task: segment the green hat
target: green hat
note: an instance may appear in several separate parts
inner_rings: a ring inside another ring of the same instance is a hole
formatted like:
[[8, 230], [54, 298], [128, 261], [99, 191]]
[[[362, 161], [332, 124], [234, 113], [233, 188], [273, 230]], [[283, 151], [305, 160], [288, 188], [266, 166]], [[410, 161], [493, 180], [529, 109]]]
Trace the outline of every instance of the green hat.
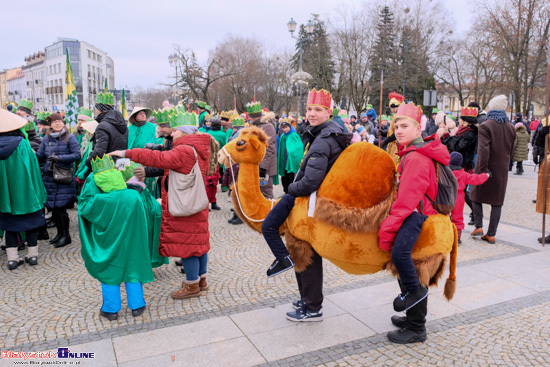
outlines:
[[200, 100], [197, 104], [199, 108], [204, 109], [205, 109], [206, 105], [206, 102], [201, 101]]
[[432, 110], [432, 114], [437, 114], [439, 112], [438, 108], [434, 107]]
[[260, 102], [251, 102], [246, 105], [247, 114], [248, 112], [249, 116], [251, 114], [257, 114], [262, 112], [262, 107]]
[[136, 163], [132, 161], [131, 160], [129, 165], [124, 165], [124, 170], [121, 170], [122, 175], [125, 182], [126, 182], [131, 178], [134, 176], [134, 170], [139, 167], [141, 167], [141, 164]]
[[92, 171], [95, 175], [96, 174], [108, 171], [114, 169], [116, 169], [115, 164], [111, 156], [109, 156], [105, 155], [101, 158], [92, 159], [91, 163]]
[[175, 128], [181, 126], [197, 126], [197, 117], [195, 113], [184, 112], [184, 113], [179, 112], [176, 114], [174, 114], [170, 116], [170, 126], [171, 128]]
[[114, 106], [114, 98], [112, 94], [108, 92], [104, 93], [105, 92], [101, 92], [97, 94], [96, 103], [99, 104], [104, 104]]
[[30, 113], [31, 113], [33, 108], [33, 102], [30, 101], [25, 99], [21, 99], [19, 103], [19, 104], [18, 108], [22, 107], [28, 109], [28, 111], [24, 111]]
[[106, 192], [122, 190], [127, 188], [121, 171], [117, 170], [114, 162], [111, 156], [104, 155], [101, 159], [92, 159], [91, 163], [94, 181], [97, 186], [103, 191]]
[[340, 110], [339, 108], [335, 107], [334, 107], [331, 115], [332, 117], [337, 116]]
[[42, 121], [46, 121], [50, 114], [49, 112], [38, 112], [35, 116], [35, 121], [39, 120]]
[[205, 107], [205, 111], [206, 110], [209, 112], [211, 112], [211, 106], [207, 104]]
[[78, 115], [82, 115], [87, 116], [90, 120], [93, 116], [93, 114], [92, 110], [89, 109], [84, 107], [81, 107], [79, 110]]
[[176, 105], [178, 106], [175, 106], [176, 111], [179, 112], [183, 113], [187, 111], [186, 110], [185, 106], [181, 105]]
[[243, 118], [239, 117], [232, 119], [232, 125], [233, 127], [244, 126], [245, 124], [245, 120]]
[[36, 128], [35, 123], [34, 121], [30, 121], [22, 128], [26, 131], [35, 131]]
[[345, 119], [349, 118], [349, 115], [347, 114], [340, 114], [342, 115], [338, 115], [343, 119]]
[[387, 115], [383, 115], [380, 117], [380, 121], [386, 120], [390, 120], [389, 119]]
[[451, 115], [448, 115], [448, 118], [454, 121], [455, 121], [455, 116]]
[[369, 110], [373, 108], [372, 104], [367, 104], [366, 106], [366, 110]]
[[173, 110], [168, 109], [164, 109], [162, 110], [158, 110], [153, 112], [153, 116], [155, 117], [157, 124], [168, 123], [170, 122], [170, 118], [171, 112]]

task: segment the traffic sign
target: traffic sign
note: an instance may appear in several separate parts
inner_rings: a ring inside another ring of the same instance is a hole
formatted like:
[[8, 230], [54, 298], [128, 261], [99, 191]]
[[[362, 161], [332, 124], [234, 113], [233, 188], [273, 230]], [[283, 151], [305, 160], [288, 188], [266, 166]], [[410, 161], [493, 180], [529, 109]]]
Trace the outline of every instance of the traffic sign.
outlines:
[[57, 106], [54, 105], [52, 108], [53, 111], [57, 111], [58, 110]]

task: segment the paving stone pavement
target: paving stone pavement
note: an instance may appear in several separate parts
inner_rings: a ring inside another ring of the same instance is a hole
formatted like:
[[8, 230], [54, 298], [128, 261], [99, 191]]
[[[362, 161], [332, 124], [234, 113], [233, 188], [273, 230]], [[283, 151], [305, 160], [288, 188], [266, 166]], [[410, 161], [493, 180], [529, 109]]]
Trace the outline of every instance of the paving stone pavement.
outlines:
[[[7, 270], [5, 253], [0, 253], [0, 295], [5, 301], [0, 306], [0, 345], [3, 350], [46, 350], [64, 346], [109, 340], [159, 329], [284, 305], [297, 298], [297, 290], [293, 273], [288, 272], [269, 280], [264, 273], [273, 258], [260, 235], [243, 226], [232, 226], [226, 222], [232, 216], [226, 194], [219, 192], [217, 201], [223, 210], [210, 212], [211, 249], [209, 256], [208, 280], [211, 287], [202, 297], [186, 300], [172, 300], [169, 294], [180, 286], [183, 276], [172, 262], [154, 270], [156, 281], [145, 285], [144, 292], [148, 307], [143, 316], [134, 319], [128, 309], [121, 310], [118, 321], [110, 322], [98, 316], [101, 300], [100, 284], [88, 275], [81, 258], [76, 221], [76, 210], [70, 211], [73, 244], [56, 250], [42, 241], [40, 246], [39, 265], [35, 267], [25, 265], [12, 272]], [[499, 315], [493, 315], [494, 307], [487, 307], [484, 314], [475, 318], [480, 309], [429, 322], [430, 340], [414, 348], [388, 345], [384, 333], [360, 339], [338, 346], [269, 363], [279, 365], [397, 365], [416, 357], [418, 364], [457, 365], [508, 364], [523, 355], [528, 361], [541, 359], [548, 362], [548, 353], [538, 353], [535, 347], [542, 340], [549, 340], [548, 318], [543, 311], [550, 301], [547, 291], [524, 296], [525, 305]], [[506, 202], [503, 207], [502, 228], [512, 224], [510, 235], [523, 236], [521, 229], [540, 230], [541, 215], [535, 213], [531, 200], [536, 196], [536, 173], [527, 172], [522, 176], [510, 176]], [[463, 235], [463, 244], [459, 249], [459, 268], [481, 266], [485, 263], [500, 260], [512, 259], [539, 251], [531, 235], [529, 244], [516, 241], [499, 241], [493, 246], [469, 238], [467, 227]], [[393, 282], [393, 278], [384, 272], [363, 276], [349, 275], [325, 261], [325, 292], [327, 296]], [[527, 335], [536, 343], [526, 342]], [[283, 194], [278, 186], [275, 193]], [[473, 360], [464, 359], [464, 355], [470, 356]], [[471, 321], [463, 315], [472, 315]], [[437, 329], [439, 323], [447, 326]], [[504, 350], [510, 345], [511, 351]]]

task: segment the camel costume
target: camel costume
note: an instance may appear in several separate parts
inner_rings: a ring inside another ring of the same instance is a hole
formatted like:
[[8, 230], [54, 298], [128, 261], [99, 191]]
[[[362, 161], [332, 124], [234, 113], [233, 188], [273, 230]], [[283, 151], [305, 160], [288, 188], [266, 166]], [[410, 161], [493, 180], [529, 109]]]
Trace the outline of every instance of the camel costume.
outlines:
[[[348, 273], [358, 275], [375, 273], [386, 268], [396, 274], [389, 252], [381, 250], [378, 245], [378, 232], [381, 223], [388, 215], [396, 194], [396, 165], [386, 152], [370, 143], [359, 142], [345, 149], [329, 171], [315, 196], [298, 197], [292, 210], [284, 225], [280, 227], [280, 232], [285, 238], [286, 245], [295, 263], [295, 272], [302, 272], [311, 262], [312, 248], [321, 256]], [[221, 150], [218, 157], [219, 162], [226, 165], [240, 163], [240, 177], [232, 194], [235, 211], [240, 218], [253, 229], [261, 233], [262, 223], [274, 204], [260, 193], [258, 166], [263, 158], [267, 145], [267, 136], [258, 128], [250, 127], [242, 130], [240, 135]], [[420, 283], [425, 286], [436, 285], [443, 272], [446, 256], [451, 253], [450, 273], [445, 286], [444, 295], [449, 300], [453, 298], [456, 280], [457, 232], [449, 217], [441, 214], [428, 215], [412, 253]], [[356, 167], [370, 167], [359, 172]], [[358, 191], [364, 195], [355, 195]]]

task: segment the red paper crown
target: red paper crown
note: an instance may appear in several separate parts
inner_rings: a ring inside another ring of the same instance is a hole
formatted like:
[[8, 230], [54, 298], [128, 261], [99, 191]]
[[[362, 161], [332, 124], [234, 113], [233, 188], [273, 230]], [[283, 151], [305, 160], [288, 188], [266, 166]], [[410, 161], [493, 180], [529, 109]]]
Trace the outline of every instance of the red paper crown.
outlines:
[[404, 98], [403, 96], [395, 92], [391, 92], [388, 97], [389, 97], [390, 101], [389, 102], [390, 107], [393, 104], [399, 106], [403, 102]]
[[422, 111], [421, 107], [419, 106], [415, 106], [413, 102], [408, 102], [410, 103], [402, 104], [400, 105], [394, 117], [394, 122], [397, 117], [407, 117], [412, 119], [418, 123], [419, 124], [421, 123]]
[[478, 109], [474, 107], [463, 107], [461, 110], [461, 116], [473, 117], [477, 117], [478, 115]]
[[310, 91], [308, 96], [307, 105], [315, 105], [324, 107], [330, 110], [331, 109], [332, 99], [331, 93], [329, 91], [322, 89], [318, 91], [315, 88]]

